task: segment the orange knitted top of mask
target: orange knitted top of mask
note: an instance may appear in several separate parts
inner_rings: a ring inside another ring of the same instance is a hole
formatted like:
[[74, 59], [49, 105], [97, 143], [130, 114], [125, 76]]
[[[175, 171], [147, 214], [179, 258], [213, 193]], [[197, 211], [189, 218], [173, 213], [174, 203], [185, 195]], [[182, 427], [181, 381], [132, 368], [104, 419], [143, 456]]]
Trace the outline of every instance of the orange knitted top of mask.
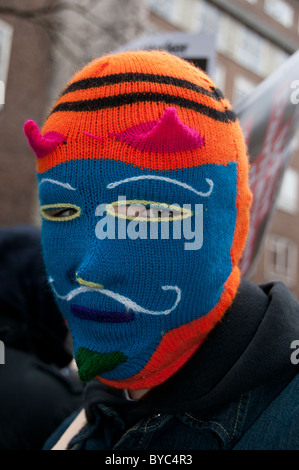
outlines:
[[[229, 103], [206, 74], [177, 57], [169, 59], [169, 54], [162, 52], [156, 52], [158, 58], [153, 71], [147, 59], [147, 51], [121, 54], [114, 56], [107, 56], [92, 62], [76, 75], [62, 93], [52, 109], [41, 134], [56, 132], [65, 137], [65, 145], [59, 145], [53, 152], [37, 160], [37, 171], [42, 173], [62, 162], [77, 159], [112, 159], [125, 162], [149, 170], [167, 170], [192, 167], [208, 163], [226, 164], [237, 159], [237, 151], [233, 151], [238, 144], [242, 145], [243, 137], [236, 117]], [[129, 129], [142, 129], [142, 124], [157, 123], [168, 107], [175, 107], [179, 122], [204, 137], [205, 145], [200, 148], [181, 149], [159, 148], [159, 142], [153, 146], [130, 146], [122, 136]]]

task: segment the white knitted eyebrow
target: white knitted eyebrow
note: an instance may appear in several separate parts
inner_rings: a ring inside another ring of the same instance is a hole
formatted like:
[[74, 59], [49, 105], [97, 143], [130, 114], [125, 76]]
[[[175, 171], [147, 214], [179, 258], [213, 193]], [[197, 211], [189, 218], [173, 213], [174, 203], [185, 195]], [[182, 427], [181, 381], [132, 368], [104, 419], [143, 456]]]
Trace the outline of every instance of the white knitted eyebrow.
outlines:
[[68, 183], [64, 183], [53, 179], [47, 178], [43, 178], [39, 184], [39, 186], [44, 183], [47, 182], [58, 185], [70, 190], [76, 190], [76, 188], [74, 188]]
[[205, 179], [207, 183], [208, 183], [210, 187], [209, 191], [205, 193], [198, 191], [191, 186], [185, 183], [166, 177], [159, 176], [153, 175], [140, 175], [142, 176], [137, 176], [129, 178], [108, 184], [107, 187], [108, 189], [112, 189], [119, 185], [126, 183], [144, 179], [157, 180], [159, 180], [178, 185], [188, 190], [193, 192], [198, 195], [202, 197], [208, 197], [212, 193], [214, 185], [213, 181], [207, 178]]

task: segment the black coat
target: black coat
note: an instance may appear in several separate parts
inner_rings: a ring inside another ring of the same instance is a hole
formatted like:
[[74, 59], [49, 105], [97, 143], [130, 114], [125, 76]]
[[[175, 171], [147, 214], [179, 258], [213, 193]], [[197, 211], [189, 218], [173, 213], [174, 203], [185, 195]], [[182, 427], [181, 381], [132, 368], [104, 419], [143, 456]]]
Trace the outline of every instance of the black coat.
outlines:
[[0, 339], [4, 345], [5, 364], [0, 364], [0, 450], [40, 449], [47, 438], [60, 423], [81, 404], [83, 387], [76, 378], [69, 377], [64, 372], [73, 358], [68, 342], [67, 328], [55, 302], [47, 282], [41, 252], [40, 229], [29, 226], [0, 229]]

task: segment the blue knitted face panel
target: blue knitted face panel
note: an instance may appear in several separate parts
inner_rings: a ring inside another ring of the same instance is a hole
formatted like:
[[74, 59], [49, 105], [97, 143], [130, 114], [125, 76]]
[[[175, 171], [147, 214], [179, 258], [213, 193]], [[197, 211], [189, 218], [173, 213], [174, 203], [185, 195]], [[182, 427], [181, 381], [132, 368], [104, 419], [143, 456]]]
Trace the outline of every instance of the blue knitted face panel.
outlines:
[[[38, 175], [40, 201], [42, 207], [65, 205], [76, 208], [77, 216], [59, 220], [43, 218], [42, 237], [44, 256], [47, 272], [54, 295], [73, 335], [75, 357], [80, 348], [101, 353], [122, 353], [125, 359], [112, 369], [99, 374], [105, 378], [115, 380], [126, 379], [141, 371], [156, 349], [165, 333], [205, 315], [217, 304], [232, 268], [230, 252], [236, 223], [237, 171], [236, 162], [225, 165], [208, 164], [189, 169], [180, 169], [173, 171], [147, 171], [119, 161], [86, 159], [62, 163], [44, 173]], [[129, 201], [153, 201], [170, 205], [189, 206], [193, 212], [193, 216], [181, 221], [182, 233], [180, 239], [174, 236], [173, 222], [169, 222], [169, 238], [162, 239], [161, 228], [165, 222], [156, 222], [158, 237], [150, 238], [148, 221], [142, 221], [133, 226], [131, 220], [124, 219], [120, 230], [118, 223], [119, 218], [97, 208], [116, 202], [120, 196]], [[115, 238], [103, 238], [103, 230], [113, 226], [115, 221]], [[183, 221], [187, 237], [196, 230], [197, 235], [188, 240], [183, 234]], [[196, 207], [202, 207], [201, 217], [195, 218]], [[120, 231], [126, 228], [126, 238], [119, 239]], [[132, 239], [131, 234], [139, 234]]]

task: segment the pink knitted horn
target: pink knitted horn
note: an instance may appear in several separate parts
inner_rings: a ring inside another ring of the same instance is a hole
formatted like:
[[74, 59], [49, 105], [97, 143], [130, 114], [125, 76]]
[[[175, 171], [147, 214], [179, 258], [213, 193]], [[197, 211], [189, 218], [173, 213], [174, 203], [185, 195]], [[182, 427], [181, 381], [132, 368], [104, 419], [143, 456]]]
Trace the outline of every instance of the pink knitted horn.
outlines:
[[127, 129], [119, 134], [115, 135], [116, 139], [125, 143], [142, 151], [161, 153], [171, 153], [181, 151], [193, 150], [205, 146], [205, 141], [203, 136], [194, 129], [191, 128], [180, 121], [176, 108], [169, 107], [165, 109], [160, 120], [154, 121], [149, 121]]
[[31, 120], [25, 122], [24, 128], [24, 132], [28, 140], [29, 144], [36, 154], [37, 158], [42, 158], [55, 150], [59, 144], [66, 141], [66, 137], [61, 134], [57, 132], [53, 131], [48, 132], [43, 135], [40, 132], [36, 123]]

